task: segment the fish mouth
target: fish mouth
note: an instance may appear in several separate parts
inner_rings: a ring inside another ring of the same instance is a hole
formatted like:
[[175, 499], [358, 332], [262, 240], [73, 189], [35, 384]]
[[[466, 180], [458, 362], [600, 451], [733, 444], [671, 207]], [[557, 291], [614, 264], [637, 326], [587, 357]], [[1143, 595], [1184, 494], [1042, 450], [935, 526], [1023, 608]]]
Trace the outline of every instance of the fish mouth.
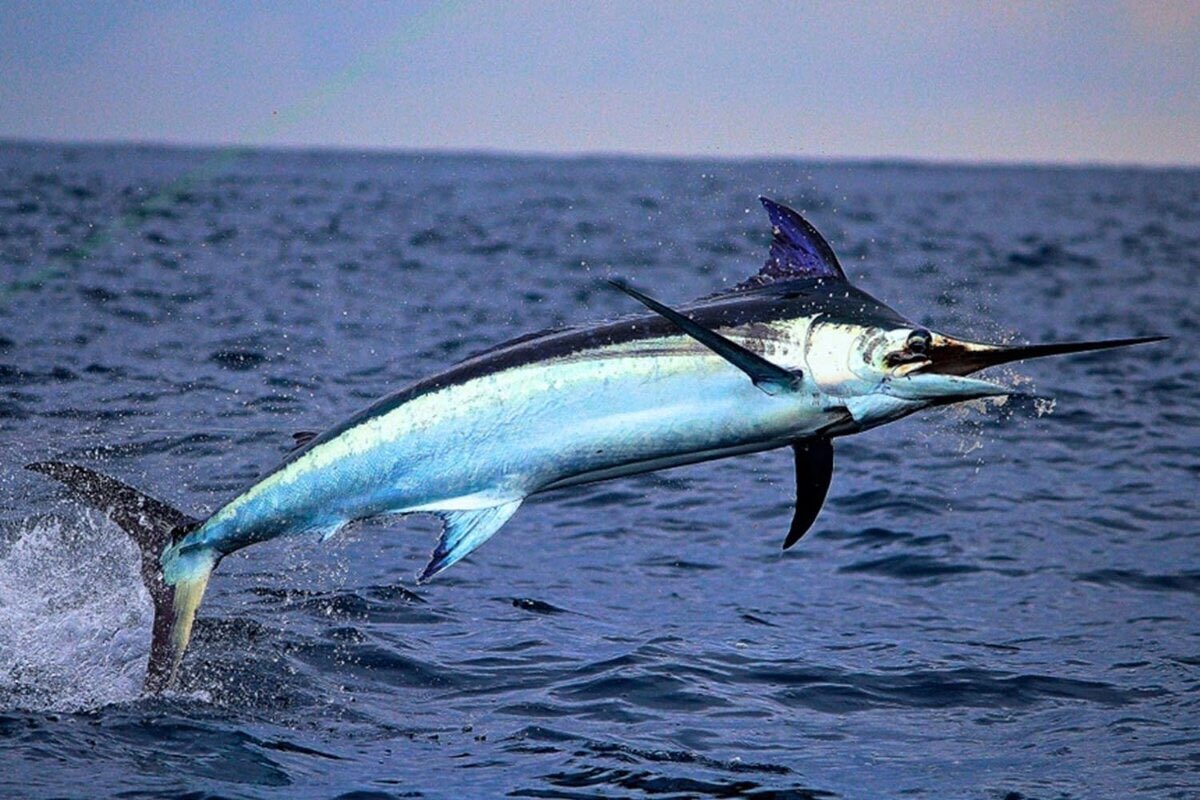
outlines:
[[1161, 341], [1169, 337], [1155, 336], [1118, 339], [1020, 345], [996, 345], [960, 340], [939, 334], [935, 334], [927, 353], [918, 360], [900, 364], [893, 372], [900, 370], [906, 375], [923, 372], [944, 375], [965, 376], [987, 368], [1018, 361], [1051, 356], [1112, 349]]
[[924, 353], [898, 354], [892, 357], [889, 379], [885, 382], [884, 391], [889, 395], [930, 405], [941, 405], [990, 397], [1018, 394], [1018, 390], [993, 382], [965, 377], [976, 372], [1006, 363], [1048, 356], [1103, 350], [1161, 341], [1167, 338], [1162, 336], [1026, 345], [997, 345], [960, 340], [934, 333]]

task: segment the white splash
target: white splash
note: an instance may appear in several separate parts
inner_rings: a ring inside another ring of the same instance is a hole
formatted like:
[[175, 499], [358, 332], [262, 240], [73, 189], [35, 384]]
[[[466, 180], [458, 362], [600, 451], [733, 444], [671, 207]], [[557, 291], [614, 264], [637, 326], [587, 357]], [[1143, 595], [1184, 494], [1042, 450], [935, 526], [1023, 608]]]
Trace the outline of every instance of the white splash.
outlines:
[[139, 555], [136, 546], [122, 531], [97, 516], [83, 515], [78, 517], [46, 518], [21, 524], [0, 542], [0, 708], [71, 712], [138, 698], [147, 662], [152, 607], [139, 575]]

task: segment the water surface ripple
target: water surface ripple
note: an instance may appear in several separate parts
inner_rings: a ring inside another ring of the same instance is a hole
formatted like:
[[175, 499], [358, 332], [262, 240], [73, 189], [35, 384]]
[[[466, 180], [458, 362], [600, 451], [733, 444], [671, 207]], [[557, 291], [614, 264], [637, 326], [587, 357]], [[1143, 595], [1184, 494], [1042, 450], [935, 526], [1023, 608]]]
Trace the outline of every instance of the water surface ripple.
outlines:
[[[443, 797], [1060, 798], [1200, 796], [1200, 673], [1198, 483], [1200, 173], [1180, 171], [248, 152], [4, 144], [0, 153], [0, 677], [0, 794], [6, 797]], [[256, 547], [225, 561], [212, 584], [176, 695], [138, 698], [150, 614], [132, 546], [106, 521], [73, 505], [21, 464], [52, 456], [94, 465], [196, 513], [212, 510], [283, 456], [295, 431], [321, 429], [383, 394], [477, 351], [531, 330], [631, 312], [630, 301], [601, 280], [619, 274], [670, 302], [710, 293], [758, 269], [769, 237], [756, 195], [764, 192], [808, 211], [860, 286], [924, 324], [978, 337], [1038, 340], [1168, 334], [1170, 343], [1027, 365], [1004, 373], [1056, 398], [1054, 412], [946, 410], [841, 442], [831, 498], [813, 533], [787, 554], [779, 550], [790, 515], [790, 455], [776, 452], [556, 493], [530, 502], [491, 543], [428, 587], [414, 584], [437, 527], [422, 518], [365, 524], [324, 545], [308, 539]]]

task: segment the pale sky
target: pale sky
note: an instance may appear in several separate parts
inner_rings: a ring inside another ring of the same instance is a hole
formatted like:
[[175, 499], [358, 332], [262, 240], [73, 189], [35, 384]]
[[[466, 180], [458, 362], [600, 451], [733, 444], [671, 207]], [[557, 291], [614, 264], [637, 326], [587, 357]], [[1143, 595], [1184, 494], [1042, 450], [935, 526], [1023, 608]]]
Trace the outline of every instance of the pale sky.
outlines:
[[0, 2], [0, 138], [366, 148], [738, 156], [914, 158], [943, 160], [1200, 164], [1200, 0], [1055, 3], [985, 2], [625, 2], [352, 3], [344, 2]]

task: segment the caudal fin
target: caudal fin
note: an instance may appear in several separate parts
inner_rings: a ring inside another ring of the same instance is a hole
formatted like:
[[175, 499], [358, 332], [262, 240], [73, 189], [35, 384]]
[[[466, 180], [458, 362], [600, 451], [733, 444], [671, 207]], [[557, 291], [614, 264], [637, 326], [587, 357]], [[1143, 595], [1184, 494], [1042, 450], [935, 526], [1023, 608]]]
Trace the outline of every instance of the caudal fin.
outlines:
[[60, 462], [48, 461], [30, 464], [25, 467], [62, 482], [76, 497], [103, 512], [136, 541], [141, 553], [141, 576], [154, 604], [153, 634], [145, 688], [147, 692], [156, 693], [171, 687], [180, 660], [188, 644], [195, 615], [216, 560], [215, 553], [193, 553], [172, 585], [165, 581], [161, 562], [164, 549], [200, 525], [199, 521], [160, 501], [146, 495], [121, 482], [81, 466]]

